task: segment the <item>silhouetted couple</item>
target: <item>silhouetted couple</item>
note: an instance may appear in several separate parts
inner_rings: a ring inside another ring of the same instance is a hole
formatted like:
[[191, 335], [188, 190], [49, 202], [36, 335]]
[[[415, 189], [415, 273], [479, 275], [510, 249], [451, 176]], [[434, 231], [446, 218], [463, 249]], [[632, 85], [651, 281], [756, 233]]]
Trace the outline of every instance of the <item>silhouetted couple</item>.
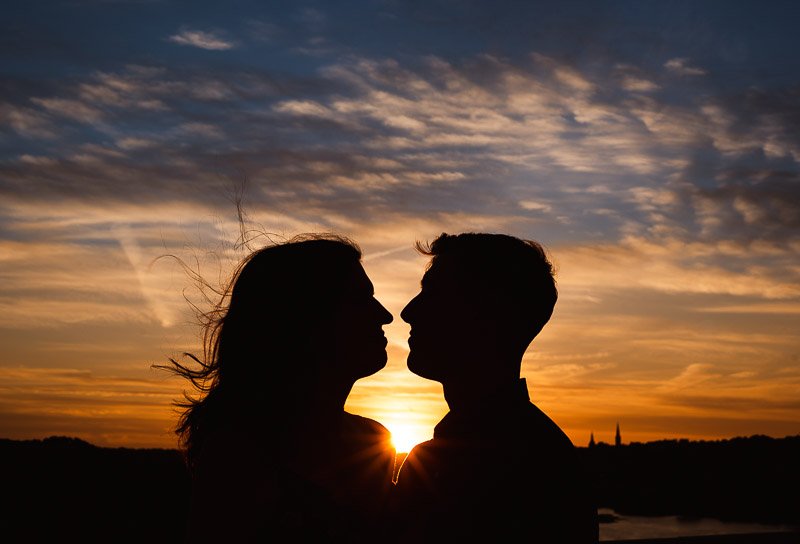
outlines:
[[393, 321], [390, 313], [374, 298], [373, 287], [360, 263], [361, 253], [354, 242], [332, 235], [307, 235], [254, 252], [238, 269], [224, 300], [205, 328], [205, 353], [196, 370], [173, 361], [176, 370], [201, 389], [200, 399], [187, 399], [178, 430], [194, 480], [187, 540], [194, 542], [504, 542], [519, 539], [545, 543], [585, 543], [599, 540], [596, 511], [572, 443], [559, 427], [529, 401], [526, 383], [520, 376], [522, 355], [552, 314], [557, 295], [551, 264], [538, 243], [500, 234], [440, 235], [431, 245], [416, 248], [432, 258], [418, 294], [403, 310], [400, 316], [411, 325], [409, 370], [442, 385], [450, 411], [436, 427], [433, 439], [414, 447], [401, 467], [396, 485], [392, 483], [395, 454], [388, 431], [378, 422], [343, 411], [353, 383], [380, 370], [387, 363], [386, 340], [381, 327]]

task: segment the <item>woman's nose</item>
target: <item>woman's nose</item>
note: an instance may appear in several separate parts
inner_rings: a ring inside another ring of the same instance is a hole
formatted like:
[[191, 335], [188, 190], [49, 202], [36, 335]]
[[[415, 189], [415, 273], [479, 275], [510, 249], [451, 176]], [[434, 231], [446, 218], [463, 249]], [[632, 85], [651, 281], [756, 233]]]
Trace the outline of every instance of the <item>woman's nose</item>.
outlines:
[[376, 299], [378, 310], [380, 322], [383, 324], [390, 324], [393, 320], [393, 315]]

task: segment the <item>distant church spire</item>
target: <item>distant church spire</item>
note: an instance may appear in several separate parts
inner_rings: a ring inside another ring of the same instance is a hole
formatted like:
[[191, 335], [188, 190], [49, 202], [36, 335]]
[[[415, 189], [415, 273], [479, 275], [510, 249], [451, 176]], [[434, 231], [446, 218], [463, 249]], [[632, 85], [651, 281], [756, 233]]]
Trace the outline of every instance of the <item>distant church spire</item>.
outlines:
[[618, 421], [616, 427], [615, 442], [615, 446], [620, 446], [622, 442], [621, 441], [621, 437], [619, 424]]
[[588, 445], [590, 448], [595, 446], [596, 445], [593, 433], [594, 432], [590, 433], [590, 440]]

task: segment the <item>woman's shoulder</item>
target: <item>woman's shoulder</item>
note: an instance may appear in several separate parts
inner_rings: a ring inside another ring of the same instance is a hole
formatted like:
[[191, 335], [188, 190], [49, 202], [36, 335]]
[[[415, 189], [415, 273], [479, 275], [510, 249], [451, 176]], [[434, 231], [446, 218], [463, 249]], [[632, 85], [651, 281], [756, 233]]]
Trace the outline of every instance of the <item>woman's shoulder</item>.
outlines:
[[347, 412], [344, 412], [342, 422], [345, 434], [366, 435], [371, 436], [377, 439], [383, 439], [388, 440], [392, 437], [390, 431], [378, 421], [372, 419]]
[[196, 469], [202, 473], [234, 473], [244, 470], [250, 470], [263, 464], [264, 460], [260, 450], [249, 435], [236, 429], [217, 427], [209, 430], [204, 439], [203, 444], [199, 446], [195, 461]]

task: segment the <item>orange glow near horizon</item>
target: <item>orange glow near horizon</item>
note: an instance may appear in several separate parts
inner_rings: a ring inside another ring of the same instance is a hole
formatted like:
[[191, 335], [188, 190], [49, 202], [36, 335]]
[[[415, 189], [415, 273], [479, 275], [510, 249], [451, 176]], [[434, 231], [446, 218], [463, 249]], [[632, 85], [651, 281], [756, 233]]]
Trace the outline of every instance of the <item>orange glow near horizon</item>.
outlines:
[[[787, 285], [757, 285], [748, 277], [717, 274], [721, 282], [697, 287], [697, 273], [673, 260], [679, 251], [666, 252], [633, 239], [613, 247], [595, 244], [549, 246], [558, 264], [559, 299], [553, 317], [524, 356], [522, 369], [532, 401], [562, 428], [576, 446], [586, 446], [591, 432], [597, 441], [612, 442], [615, 423], [620, 421], [623, 443], [671, 439], [712, 440], [762, 434], [779, 438], [800, 433], [796, 395], [800, 382], [800, 370], [796, 366], [798, 302]], [[149, 366], [186, 351], [200, 353], [197, 323], [182, 294], [193, 286], [182, 270], [165, 260], [149, 268], [150, 257], [163, 254], [163, 247], [148, 247], [126, 238], [113, 260], [105, 247], [87, 248], [75, 256], [68, 247], [59, 250], [71, 258], [52, 261], [53, 248], [12, 250], [3, 266], [16, 270], [15, 288], [22, 292], [39, 291], [51, 283], [66, 293], [79, 292], [88, 285], [100, 286], [103, 298], [78, 297], [37, 305], [28, 300], [5, 308], [0, 335], [7, 356], [0, 368], [0, 437], [19, 439], [74, 436], [101, 446], [176, 447], [174, 402], [188, 385]], [[440, 384], [413, 375], [406, 366], [409, 327], [400, 317], [401, 310], [418, 291], [426, 260], [414, 252], [407, 240], [429, 239], [439, 230], [459, 231], [465, 228], [452, 224], [405, 232], [399, 224], [387, 223], [382, 231], [366, 230], [349, 234], [364, 247], [364, 266], [375, 287], [375, 295], [395, 317], [386, 327], [388, 362], [384, 369], [355, 383], [345, 409], [350, 412], [377, 420], [391, 431], [398, 454], [432, 437], [434, 425], [448, 412]], [[224, 278], [239, 257], [231, 254], [231, 262], [207, 264]], [[754, 291], [740, 294], [734, 289], [741, 284]], [[31, 270], [49, 270], [46, 276], [32, 274]]]
[[416, 445], [432, 437], [426, 429], [410, 423], [392, 421], [385, 424], [392, 434], [392, 441], [397, 453], [407, 453]]

